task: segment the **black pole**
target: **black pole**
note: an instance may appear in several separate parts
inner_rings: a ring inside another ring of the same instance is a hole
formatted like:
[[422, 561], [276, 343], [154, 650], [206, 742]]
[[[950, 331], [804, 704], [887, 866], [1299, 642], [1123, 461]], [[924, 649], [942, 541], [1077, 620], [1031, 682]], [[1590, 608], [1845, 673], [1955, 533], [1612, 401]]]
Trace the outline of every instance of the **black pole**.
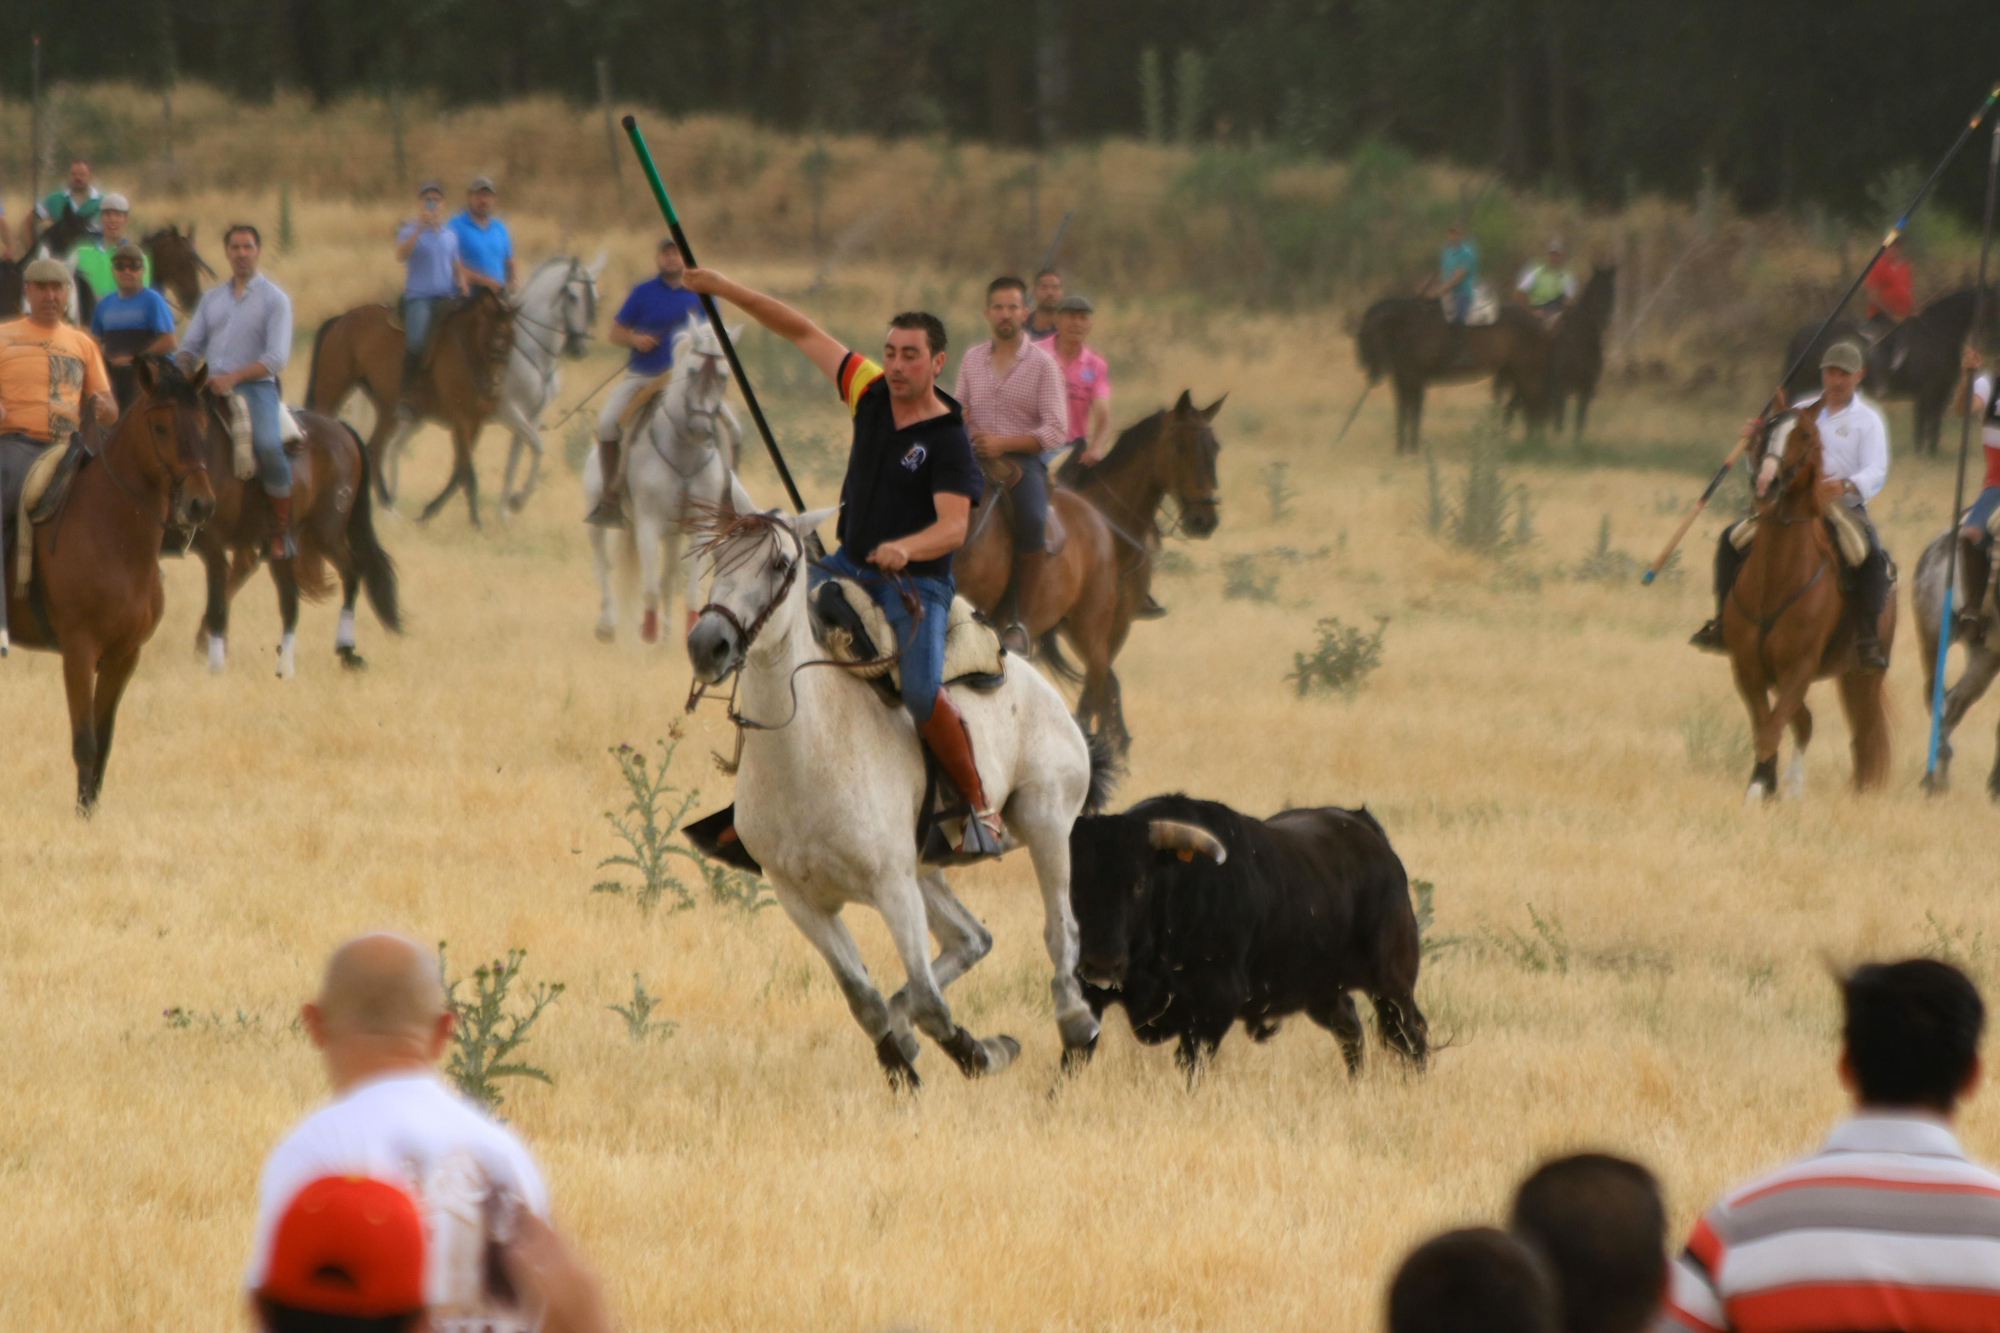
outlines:
[[[1931, 724], [1925, 782], [1926, 790], [1937, 793], [1936, 774], [1941, 740], [1945, 693], [1944, 670], [1952, 634], [1954, 576], [1960, 549], [1960, 528], [1963, 517], [1965, 481], [1972, 413], [1962, 413], [1961, 438], [1957, 464], [1941, 613], [1931, 704]], [[1989, 154], [1980, 257], [1969, 343], [1979, 340], [1982, 324], [1990, 246], [1994, 220], [1996, 175], [2000, 173], [2000, 125], [1996, 125]]]
[[[713, 299], [708, 294], [699, 294], [701, 305], [715, 332], [780, 479], [796, 511], [804, 513], [806, 506], [781, 453]], [[640, 162], [644, 174], [684, 261], [690, 267], [699, 267], [634, 117], [628, 114], [621, 122]]]
[[[1899, 239], [1909, 219], [1926, 198], [1946, 168], [1977, 129], [2000, 95], [2000, 83], [1996, 83], [1969, 119], [1965, 127], [1888, 230], [1877, 249], [1802, 348], [1799, 355], [1780, 376], [1776, 398], [1783, 400], [1786, 386], [1858, 290], [1888, 247]], [[1654, 564], [1642, 574], [1642, 584], [1651, 585], [1683, 536], [1725, 478], [1744, 450], [1740, 444], [1724, 460]], [[1759, 413], [1759, 423], [1768, 424], [1778, 414], [1768, 403]]]

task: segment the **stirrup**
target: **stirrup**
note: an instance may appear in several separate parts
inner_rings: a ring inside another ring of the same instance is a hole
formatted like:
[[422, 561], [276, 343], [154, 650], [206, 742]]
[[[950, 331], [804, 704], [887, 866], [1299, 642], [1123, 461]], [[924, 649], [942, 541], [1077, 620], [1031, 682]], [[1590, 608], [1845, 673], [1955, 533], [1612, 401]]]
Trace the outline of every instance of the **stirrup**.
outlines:
[[1720, 618], [1708, 620], [1690, 639], [1689, 644], [1703, 651], [1715, 653], [1727, 653], [1727, 647], [1723, 637]]
[[1858, 663], [1863, 670], [1887, 670], [1889, 665], [1887, 653], [1878, 635], [1865, 638], [1857, 637], [1855, 648]]
[[[992, 810], [972, 811], [961, 805], [956, 810], [942, 815], [929, 826], [920, 858], [926, 864], [943, 866], [964, 864], [999, 857], [1005, 850], [998, 829], [1004, 829], [997, 814]], [[961, 832], [955, 844], [946, 833], [944, 826], [951, 818], [961, 818]]]

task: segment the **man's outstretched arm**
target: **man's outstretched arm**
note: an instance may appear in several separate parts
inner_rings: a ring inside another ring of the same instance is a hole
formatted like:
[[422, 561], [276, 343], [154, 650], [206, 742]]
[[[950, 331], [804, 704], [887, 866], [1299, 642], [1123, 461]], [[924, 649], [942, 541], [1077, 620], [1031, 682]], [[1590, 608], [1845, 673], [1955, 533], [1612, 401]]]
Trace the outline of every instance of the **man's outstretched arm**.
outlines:
[[796, 345], [829, 380], [837, 384], [840, 368], [849, 350], [800, 312], [775, 298], [748, 288], [713, 270], [688, 268], [682, 282], [689, 290], [728, 301], [743, 310], [766, 328]]

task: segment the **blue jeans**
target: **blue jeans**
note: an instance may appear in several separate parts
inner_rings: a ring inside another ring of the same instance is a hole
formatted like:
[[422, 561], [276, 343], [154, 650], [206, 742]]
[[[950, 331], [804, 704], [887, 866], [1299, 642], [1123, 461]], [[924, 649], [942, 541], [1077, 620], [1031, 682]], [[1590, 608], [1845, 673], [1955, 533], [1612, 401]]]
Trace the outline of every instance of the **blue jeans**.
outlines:
[[413, 363], [423, 354], [435, 322], [451, 299], [447, 296], [416, 297], [407, 295], [403, 298], [402, 310], [406, 341], [406, 359]]
[[1453, 314], [1451, 322], [1462, 325], [1467, 321], [1473, 301], [1473, 293], [1468, 286], [1462, 286], [1451, 291]]
[[919, 726], [929, 721], [941, 682], [946, 630], [955, 587], [950, 577], [907, 575], [919, 601], [922, 615], [916, 620], [904, 609], [897, 590], [901, 581], [856, 561], [843, 545], [808, 571], [809, 587], [815, 589], [836, 575], [857, 581], [884, 612], [895, 634], [901, 655], [897, 663], [904, 706]]
[[1017, 554], [1043, 549], [1046, 538], [1046, 527], [1049, 504], [1047, 467], [1040, 455], [1014, 454], [1009, 459], [1019, 467], [1019, 477], [1010, 488], [1013, 501], [1013, 530]]
[[1974, 529], [1980, 533], [1983, 539], [1987, 529], [1987, 524], [1996, 509], [2000, 509], [2000, 487], [1985, 487], [1978, 495], [1968, 510], [1963, 526]]
[[289, 497], [292, 487], [292, 470], [280, 439], [279, 386], [274, 379], [267, 377], [241, 383], [233, 390], [248, 406], [252, 432], [252, 444], [259, 478], [267, 495], [274, 498]]

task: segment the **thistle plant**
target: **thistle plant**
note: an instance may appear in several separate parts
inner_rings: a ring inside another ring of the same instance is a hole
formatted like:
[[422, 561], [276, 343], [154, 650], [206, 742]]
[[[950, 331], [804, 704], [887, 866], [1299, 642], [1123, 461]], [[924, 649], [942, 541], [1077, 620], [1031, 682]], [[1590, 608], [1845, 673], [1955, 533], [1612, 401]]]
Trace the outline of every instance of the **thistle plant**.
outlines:
[[523, 1077], [553, 1086], [553, 1076], [539, 1067], [511, 1057], [530, 1040], [530, 1033], [544, 1011], [566, 990], [564, 983], [537, 983], [520, 996], [526, 1003], [525, 1010], [510, 1005], [526, 951], [512, 948], [504, 960], [495, 959], [476, 968], [471, 976], [471, 994], [461, 999], [460, 990], [467, 978], [449, 978], [445, 941], [438, 942], [439, 973], [445, 980], [446, 997], [455, 1019], [452, 1046], [446, 1072], [461, 1092], [491, 1110], [500, 1106], [504, 1099], [497, 1080]]

